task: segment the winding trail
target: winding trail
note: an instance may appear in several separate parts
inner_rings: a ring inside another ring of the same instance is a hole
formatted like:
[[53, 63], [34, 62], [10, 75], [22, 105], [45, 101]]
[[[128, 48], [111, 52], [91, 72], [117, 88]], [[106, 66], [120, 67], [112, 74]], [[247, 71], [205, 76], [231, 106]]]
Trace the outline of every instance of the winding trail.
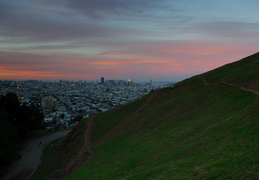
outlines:
[[[90, 117], [89, 118], [86, 122], [87, 129], [86, 129], [84, 137], [84, 141], [85, 141], [83, 146], [78, 152], [75, 158], [64, 168], [58, 173], [56, 174], [56, 178], [61, 179], [65, 178], [68, 174], [70, 174], [79, 168], [84, 164], [85, 164], [92, 158], [93, 152], [96, 147], [113, 138], [117, 135], [124, 129], [139, 115], [150, 105], [155, 98], [160, 98], [170, 91], [166, 90], [163, 90], [165, 91], [159, 93], [158, 91], [153, 93], [148, 98], [138, 109], [133, 112], [128, 116], [122, 120], [110, 130], [102, 137], [100, 139], [93, 143], [90, 136], [91, 135], [92, 125], [94, 121], [94, 116]], [[254, 90], [249, 89], [236, 85], [225, 82], [221, 82], [219, 83], [223, 84], [244, 90], [252, 92], [259, 96], [259, 92]], [[212, 84], [205, 79], [207, 78], [201, 78], [201, 79], [205, 86]]]
[[239, 85], [233, 84], [230, 83], [225, 81], [221, 81], [222, 84], [233, 87], [241, 89], [247, 91], [251, 92], [258, 96], [259, 96], [259, 91], [253, 90], [254, 89], [249, 89]]
[[85, 164], [91, 159], [93, 151], [90, 137], [90, 133], [91, 131], [94, 118], [94, 116], [91, 116], [86, 122], [85, 124], [87, 128], [84, 135], [84, 140], [83, 147], [79, 150], [74, 158], [63, 168], [58, 171], [57, 172], [53, 177], [55, 179], [66, 179], [64, 178], [78, 169], [84, 164]]
[[41, 163], [42, 150], [44, 149], [44, 147], [52, 141], [56, 139], [64, 136], [68, 134], [69, 131], [61, 131], [63, 132], [59, 132], [40, 137], [39, 137], [28, 142], [23, 145], [23, 149], [24, 149], [21, 153], [21, 158], [12, 165], [7, 173], [4, 177], [3, 180], [7, 180], [12, 179], [12, 177], [24, 172], [26, 174], [26, 178], [25, 176], [24, 179], [28, 179], [33, 175], [37, 168]]
[[251, 92], [257, 95], [258, 97], [259, 95], [259, 91], [254, 90], [245, 88], [243, 87], [240, 88], [240, 89]]
[[86, 122], [86, 126], [87, 128], [84, 135], [84, 143], [83, 147], [79, 150], [75, 158], [73, 158], [67, 166], [59, 171], [54, 175], [54, 178], [59, 179], [64, 179], [67, 175], [72, 173], [82, 166], [82, 165], [87, 163], [92, 157], [94, 148], [95, 148], [101, 144], [111, 139], [117, 135], [120, 132], [136, 117], [142, 112], [144, 111], [155, 96], [156, 96], [157, 92], [155, 92], [136, 110], [124, 119], [121, 121], [113, 128], [109, 131], [101, 138], [99, 140], [92, 144], [91, 139], [91, 135], [92, 125], [94, 120], [94, 116], [89, 117], [89, 118]]
[[207, 80], [206, 78], [201, 78], [205, 86], [210, 85], [210, 84]]
[[91, 142], [91, 135], [92, 125], [94, 121], [94, 116], [89, 117], [85, 124], [87, 128], [86, 129], [84, 136], [84, 143], [83, 147], [79, 150], [74, 158], [63, 168], [58, 171], [53, 177], [55, 179], [63, 180], [64, 179], [70, 174], [77, 170], [78, 169], [83, 165], [88, 163], [88, 161], [92, 158], [94, 149], [95, 148], [101, 144], [111, 139], [117, 135], [120, 132], [136, 117], [147, 108], [157, 94], [159, 92], [155, 92], [136, 110], [124, 119], [120, 121], [117, 125], [105, 134], [104, 136], [94, 143]]
[[[258, 91], [251, 89], [246, 88], [240, 85], [233, 84], [226, 81], [221, 81], [220, 83], [224, 85], [225, 85], [241, 89], [247, 91], [251, 92], [257, 95], [258, 97], [259, 95], [259, 91]], [[210, 85], [210, 84], [207, 80], [206, 78], [202, 77], [201, 79], [203, 82], [205, 86]]]
[[94, 118], [94, 116], [90, 117], [88, 121], [86, 123], [87, 127], [84, 137], [84, 142], [85, 140], [83, 148], [80, 150], [76, 157], [77, 159], [77, 166], [80, 167], [83, 163], [83, 162], [85, 155], [90, 155], [88, 159], [87, 158], [87, 162], [91, 157], [92, 152], [93, 154], [92, 143], [90, 137], [90, 133], [91, 131]]

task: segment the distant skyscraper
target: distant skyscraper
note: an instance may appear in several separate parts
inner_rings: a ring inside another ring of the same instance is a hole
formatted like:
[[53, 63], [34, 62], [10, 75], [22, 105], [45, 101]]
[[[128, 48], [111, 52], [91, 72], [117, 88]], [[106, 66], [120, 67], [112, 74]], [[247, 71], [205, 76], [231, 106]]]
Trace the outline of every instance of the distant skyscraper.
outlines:
[[101, 84], [104, 84], [104, 77], [101, 77]]

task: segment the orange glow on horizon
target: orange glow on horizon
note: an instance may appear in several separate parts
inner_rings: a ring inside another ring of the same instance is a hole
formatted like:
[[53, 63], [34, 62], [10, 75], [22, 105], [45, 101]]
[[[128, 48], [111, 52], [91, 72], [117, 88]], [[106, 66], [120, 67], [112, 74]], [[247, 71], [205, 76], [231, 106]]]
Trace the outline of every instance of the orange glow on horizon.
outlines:
[[74, 74], [72, 75], [59, 73], [51, 71], [34, 71], [18, 70], [8, 69], [4, 67], [0, 67], [0, 79], [3, 80], [20, 80], [33, 79], [40, 80], [44, 79], [45, 80], [64, 79], [69, 79], [66, 77], [69, 77], [71, 79], [79, 79], [83, 77], [84, 78], [91, 78], [95, 77], [95, 76], [87, 74]]
[[[136, 53], [133, 49], [123, 52], [107, 52], [102, 54], [98, 54], [87, 56], [80, 56], [70, 59], [72, 57], [57, 57], [45, 64], [42, 61], [30, 63], [29, 60], [24, 63], [21, 59], [17, 59], [18, 55], [9, 61], [4, 61], [5, 64], [0, 66], [0, 79], [5, 80], [20, 79], [18, 80], [31, 79], [45, 79], [49, 80], [60, 79], [95, 79], [101, 76], [105, 76], [116, 77], [131, 75], [143, 77], [143, 73], [146, 77], [158, 75], [168, 77], [172, 74], [178, 74], [179, 76], [187, 74], [197, 74], [211, 70], [220, 66], [240, 59], [232, 57], [237, 57], [241, 55], [240, 50], [245, 47], [239, 46], [234, 46], [220, 45], [207, 42], [188, 43], [188, 41], [174, 46], [170, 44], [172, 42], [166, 42], [160, 46], [155, 44], [144, 46], [142, 50], [137, 47]], [[116, 56], [114, 57], [104, 57], [109, 55]], [[45, 56], [43, 56], [41, 60], [43, 60]], [[27, 59], [33, 59], [32, 57]], [[140, 48], [143, 47], [139, 45]]]

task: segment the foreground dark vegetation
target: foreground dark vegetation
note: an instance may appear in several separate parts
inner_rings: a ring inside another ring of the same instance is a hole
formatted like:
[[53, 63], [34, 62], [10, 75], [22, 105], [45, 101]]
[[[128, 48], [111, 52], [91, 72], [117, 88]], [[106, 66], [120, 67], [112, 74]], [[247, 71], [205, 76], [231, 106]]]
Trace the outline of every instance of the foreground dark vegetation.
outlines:
[[[176, 84], [175, 89], [171, 90], [167, 88], [155, 92], [127, 105], [91, 117], [82, 122], [62, 142], [56, 142], [55, 146], [46, 148], [42, 166], [35, 175], [33, 179], [259, 179], [259, 138], [259, 99], [258, 95], [259, 87], [259, 53], [203, 74], [185, 80]], [[73, 160], [75, 168], [68, 168]], [[84, 147], [87, 143], [90, 147]], [[88, 149], [86, 152], [81, 149]]]
[[28, 105], [28, 104], [21, 105], [16, 95], [12, 93], [9, 93], [4, 96], [0, 96], [0, 170], [7, 165], [11, 163], [18, 158], [19, 145], [21, 141], [23, 141], [25, 137], [29, 135], [33, 132], [40, 129], [44, 129], [43, 119], [44, 117], [37, 107], [32, 104]]

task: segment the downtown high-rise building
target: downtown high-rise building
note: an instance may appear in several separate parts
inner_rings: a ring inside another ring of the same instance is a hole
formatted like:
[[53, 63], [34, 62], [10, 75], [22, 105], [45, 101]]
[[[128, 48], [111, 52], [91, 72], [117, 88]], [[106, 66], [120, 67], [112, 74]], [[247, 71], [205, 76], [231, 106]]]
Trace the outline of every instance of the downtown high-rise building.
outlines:
[[101, 77], [101, 84], [104, 84], [104, 77]]

